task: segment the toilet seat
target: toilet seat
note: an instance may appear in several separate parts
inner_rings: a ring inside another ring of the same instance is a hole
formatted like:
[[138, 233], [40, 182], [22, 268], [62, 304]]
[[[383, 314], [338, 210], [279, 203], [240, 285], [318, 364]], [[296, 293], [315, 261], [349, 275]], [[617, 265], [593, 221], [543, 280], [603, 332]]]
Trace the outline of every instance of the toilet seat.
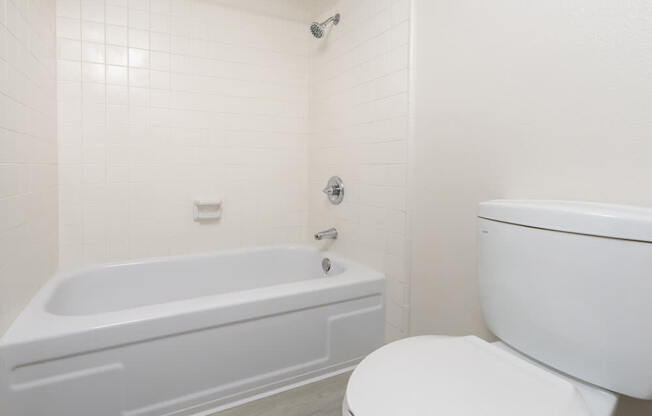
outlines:
[[594, 416], [575, 384], [565, 379], [474, 336], [458, 337], [425, 336], [409, 338], [386, 345], [363, 360], [352, 375], [347, 388], [346, 402], [351, 413], [355, 416], [426, 416], [430, 415], [465, 416], [479, 415], [488, 416], [528, 415], [533, 416]]

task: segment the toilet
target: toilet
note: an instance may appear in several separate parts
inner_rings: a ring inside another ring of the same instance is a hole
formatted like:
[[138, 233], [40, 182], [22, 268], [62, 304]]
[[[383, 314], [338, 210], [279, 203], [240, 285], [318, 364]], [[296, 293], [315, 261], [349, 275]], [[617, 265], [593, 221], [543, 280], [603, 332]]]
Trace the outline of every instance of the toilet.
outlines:
[[563, 201], [498, 200], [479, 204], [477, 225], [478, 279], [480, 298], [487, 325], [500, 341], [490, 343], [474, 336], [419, 336], [393, 342], [372, 353], [359, 364], [349, 380], [343, 406], [343, 416], [469, 416], [473, 415], [584, 416], [608, 416], [614, 414], [619, 394], [652, 400], [652, 209], [595, 203]]

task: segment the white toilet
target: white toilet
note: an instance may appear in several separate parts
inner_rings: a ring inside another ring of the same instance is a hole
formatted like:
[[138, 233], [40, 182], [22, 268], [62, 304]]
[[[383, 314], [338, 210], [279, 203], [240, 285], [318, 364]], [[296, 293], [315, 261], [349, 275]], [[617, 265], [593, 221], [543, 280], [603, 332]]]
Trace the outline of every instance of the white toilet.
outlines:
[[478, 212], [478, 275], [481, 300], [487, 325], [502, 342], [488, 343], [476, 337], [425, 336], [409, 338], [386, 345], [365, 358], [352, 374], [347, 389], [343, 412], [345, 416], [469, 416], [473, 415], [584, 416], [608, 416], [615, 412], [618, 393], [642, 399], [652, 399], [652, 209], [592, 203], [553, 201], [505, 201], [482, 202]]

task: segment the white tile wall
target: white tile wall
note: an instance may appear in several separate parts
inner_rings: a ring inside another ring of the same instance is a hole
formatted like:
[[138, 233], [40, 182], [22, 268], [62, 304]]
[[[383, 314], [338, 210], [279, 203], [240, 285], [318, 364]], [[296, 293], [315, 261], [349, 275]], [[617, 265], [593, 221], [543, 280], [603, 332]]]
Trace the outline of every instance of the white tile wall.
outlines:
[[[409, 273], [408, 266], [406, 212], [408, 114], [408, 77], [410, 0], [339, 0], [322, 2], [326, 7], [314, 20], [322, 20], [337, 12], [341, 13], [341, 22], [320, 40], [313, 40], [311, 117], [310, 184], [310, 231], [336, 226], [341, 236], [333, 246], [335, 250], [385, 272], [387, 276], [387, 337], [389, 341], [407, 335], [409, 308]], [[331, 175], [340, 175], [345, 183], [345, 200], [340, 206], [331, 206], [320, 191]]]
[[57, 258], [57, 182], [55, 36], [55, 5], [51, 0], [0, 0], [0, 336], [5, 331], [34, 293], [56, 268]]
[[[278, 13], [269, 13], [270, 0], [248, 0], [242, 9], [234, 1], [176, 0], [57, 0], [57, 9], [60, 208], [60, 262], [63, 269], [93, 263], [262, 244], [305, 241], [308, 216], [307, 175], [309, 127], [309, 56], [311, 40], [306, 34], [306, 22], [280, 18], [290, 3], [280, 0]], [[201, 225], [192, 221], [192, 200], [199, 197], [211, 198], [224, 196], [223, 218], [220, 222]]]

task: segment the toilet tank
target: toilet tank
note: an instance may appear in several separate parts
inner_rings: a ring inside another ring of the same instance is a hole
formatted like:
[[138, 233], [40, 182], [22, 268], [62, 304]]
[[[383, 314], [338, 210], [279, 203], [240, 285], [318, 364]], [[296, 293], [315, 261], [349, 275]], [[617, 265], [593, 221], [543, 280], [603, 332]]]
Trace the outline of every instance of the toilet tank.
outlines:
[[652, 399], [652, 209], [584, 202], [499, 200], [481, 203], [478, 212], [478, 280], [483, 311], [489, 328], [506, 343], [523, 353], [562, 372], [612, 391], [642, 399]]

